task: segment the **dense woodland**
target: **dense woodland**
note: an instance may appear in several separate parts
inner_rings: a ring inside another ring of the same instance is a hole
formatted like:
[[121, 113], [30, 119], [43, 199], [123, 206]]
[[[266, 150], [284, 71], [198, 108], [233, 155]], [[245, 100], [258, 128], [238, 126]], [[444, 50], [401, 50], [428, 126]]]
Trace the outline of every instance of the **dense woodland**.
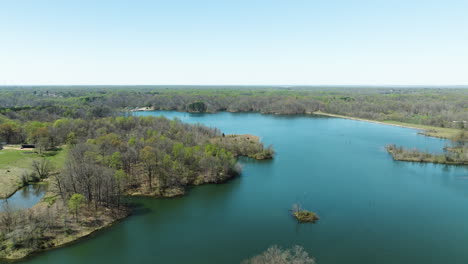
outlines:
[[[81, 193], [90, 201], [110, 203], [110, 198], [122, 183], [128, 188], [145, 186], [150, 192], [156, 191], [162, 195], [165, 189], [172, 187], [181, 187], [189, 184], [214, 183], [224, 181], [238, 172], [236, 165], [236, 157], [242, 155], [256, 157], [256, 153], [271, 158], [273, 152], [271, 148], [265, 148], [256, 140], [240, 140], [232, 141], [233, 135], [226, 136], [217, 130], [200, 125], [187, 125], [178, 120], [169, 120], [163, 117], [111, 117], [90, 120], [72, 119], [59, 119], [54, 122], [28, 122], [16, 129], [25, 133], [20, 137], [37, 144], [39, 151], [51, 149], [64, 144], [68, 145], [69, 155], [62, 173], [57, 176], [58, 189], [64, 193]], [[8, 140], [17, 140], [14, 133]]]
[[[3, 127], [10, 127], [3, 136], [8, 143], [28, 142], [37, 144], [38, 151], [47, 154], [49, 150], [60, 147], [67, 149], [68, 155], [63, 168], [57, 173], [51, 173], [46, 158], [32, 163], [34, 173], [30, 176], [37, 180], [46, 180], [50, 182], [49, 191], [43, 203], [28, 210], [16, 211], [6, 207], [0, 215], [0, 258], [23, 256], [35, 251], [56, 246], [109, 223], [128, 214], [128, 209], [121, 199], [126, 195], [142, 195], [172, 197], [184, 194], [186, 186], [203, 184], [224, 182], [240, 172], [236, 157], [241, 156], [249, 156], [261, 159], [273, 157], [272, 148], [265, 148], [257, 139], [250, 136], [239, 136], [225, 135], [218, 130], [199, 125], [185, 124], [178, 120], [170, 120], [163, 117], [118, 117], [93, 118], [88, 120], [63, 118], [51, 122], [29, 121], [9, 121], [2, 123]], [[23, 179], [27, 182], [33, 179]]]
[[[118, 117], [97, 119], [86, 123], [78, 129], [74, 126], [74, 122], [70, 122], [70, 126], [62, 125], [63, 137], [59, 139], [73, 145], [70, 150], [63, 172], [57, 176], [57, 187], [61, 194], [65, 193], [80, 193], [90, 202], [100, 205], [118, 204], [122, 192], [130, 192], [134, 190], [142, 194], [165, 196], [183, 194], [184, 186], [197, 184], [222, 182], [237, 174], [239, 170], [236, 164], [236, 155], [226, 145], [222, 146], [212, 140], [223, 141], [222, 133], [215, 129], [211, 129], [201, 125], [189, 125], [176, 120], [169, 120], [163, 117]], [[257, 141], [243, 142], [254, 147], [245, 147], [252, 151], [264, 151], [263, 146]], [[246, 151], [237, 155], [249, 155]]]
[[326, 113], [344, 115], [375, 120], [389, 120], [434, 126], [459, 128], [468, 126], [468, 89], [442, 88], [374, 88], [292, 87], [288, 88], [272, 87], [242, 87], [152, 86], [99, 86], [95, 87], [79, 86], [62, 87], [58, 86], [45, 87], [36, 86], [32, 87], [0, 87], [0, 115], [11, 120], [31, 121], [50, 121], [65, 117], [85, 119], [115, 115], [119, 115], [119, 111], [141, 107], [149, 107], [159, 110], [171, 110], [195, 112], [214, 112], [221, 111], [287, 114], [301, 114], [321, 111]]

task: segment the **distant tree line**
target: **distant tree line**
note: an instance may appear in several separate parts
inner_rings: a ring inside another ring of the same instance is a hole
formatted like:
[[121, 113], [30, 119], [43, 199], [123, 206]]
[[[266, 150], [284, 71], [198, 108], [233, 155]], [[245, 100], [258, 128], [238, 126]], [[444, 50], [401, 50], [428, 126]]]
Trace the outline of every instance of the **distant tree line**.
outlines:
[[312, 113], [316, 111], [376, 120], [389, 120], [442, 127], [465, 128], [468, 124], [468, 89], [404, 88], [337, 88], [297, 87], [289, 88], [267, 87], [209, 87], [115, 86], [105, 86], [87, 87], [74, 86], [68, 87], [5, 87], [0, 89], [0, 119], [28, 121], [51, 121], [61, 118], [73, 118], [88, 119], [121, 115], [120, 111], [141, 107], [151, 107], [158, 110], [172, 110], [192, 112], [216, 112], [220, 111], [269, 113], [280, 114], [301, 114]]

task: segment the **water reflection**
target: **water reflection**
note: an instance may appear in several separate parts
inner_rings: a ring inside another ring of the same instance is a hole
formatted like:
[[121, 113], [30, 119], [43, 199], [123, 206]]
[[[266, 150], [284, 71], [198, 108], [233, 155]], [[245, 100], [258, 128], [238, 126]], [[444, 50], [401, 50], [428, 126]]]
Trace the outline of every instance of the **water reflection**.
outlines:
[[1, 203], [0, 211], [2, 211], [3, 206], [6, 202], [10, 208], [17, 209], [21, 209], [30, 208], [40, 201], [46, 192], [48, 186], [44, 184], [32, 184], [34, 185], [29, 185], [16, 192], [14, 195], [7, 199], [2, 199], [0, 203]]

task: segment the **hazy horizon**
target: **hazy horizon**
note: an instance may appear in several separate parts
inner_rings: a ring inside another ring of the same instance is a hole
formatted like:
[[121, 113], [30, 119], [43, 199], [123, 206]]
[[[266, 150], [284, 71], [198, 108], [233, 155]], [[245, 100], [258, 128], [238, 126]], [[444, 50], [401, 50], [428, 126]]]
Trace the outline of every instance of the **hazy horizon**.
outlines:
[[468, 85], [468, 15], [468, 2], [459, 0], [437, 1], [366, 1], [362, 0], [350, 1], [339, 0], [325, 1], [270, 1], [264, 0], [225, 2], [211, 0], [193, 1], [180, 0], [172, 1], [96, 1], [86, 0], [78, 2], [47, 0], [41, 1], [24, 0], [20, 1], [3, 1], [0, 13], [0, 39], [2, 46], [0, 53], [0, 85], [225, 85], [334, 86], [451, 86]]
[[458, 88], [467, 89], [468, 85], [343, 85], [306, 85], [268, 84], [195, 84], [17, 84], [13, 85], [0, 85], [0, 87], [6, 88], [13, 87], [11, 88], [18, 87], [156, 87], [160, 88], [167, 87], [185, 87], [189, 88], [194, 87], [234, 87], [238, 88], [261, 87], [286, 88], [435, 88], [433, 89], [439, 88], [456, 89]]

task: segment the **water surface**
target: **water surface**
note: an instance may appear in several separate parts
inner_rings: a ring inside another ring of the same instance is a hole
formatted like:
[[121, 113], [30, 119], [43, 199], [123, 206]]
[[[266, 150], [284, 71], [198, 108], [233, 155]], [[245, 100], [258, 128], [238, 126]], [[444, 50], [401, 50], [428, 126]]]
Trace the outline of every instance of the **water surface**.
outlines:
[[10, 208], [15, 209], [23, 209], [32, 207], [42, 199], [46, 192], [47, 186], [44, 184], [33, 184], [24, 187], [16, 192], [12, 196], [7, 199], [0, 199], [0, 213], [4, 208], [6, 202]]
[[[303, 116], [277, 116], [248, 113], [244, 114], [221, 113], [213, 114], [193, 114], [173, 112], [141, 112], [136, 115], [163, 115], [191, 123], [200, 123], [219, 128], [226, 133], [248, 133], [258, 135], [265, 143], [274, 145], [277, 155], [273, 161], [256, 161], [242, 158], [243, 175], [223, 185], [209, 185], [192, 188], [185, 197], [174, 199], [159, 199], [139, 198], [133, 200], [138, 206], [134, 215], [115, 226], [72, 246], [46, 252], [30, 259], [24, 263], [72, 264], [89, 263], [237, 263], [246, 258], [259, 253], [274, 244], [286, 247], [297, 244], [302, 245], [320, 264], [351, 263], [368, 264], [405, 263], [468, 263], [468, 170], [464, 167], [396, 162], [385, 152], [384, 145], [391, 143], [437, 152], [447, 143], [443, 140], [418, 135], [416, 130], [344, 119]], [[301, 203], [304, 208], [317, 212], [321, 219], [315, 224], [298, 224], [287, 212], [293, 203]]]

